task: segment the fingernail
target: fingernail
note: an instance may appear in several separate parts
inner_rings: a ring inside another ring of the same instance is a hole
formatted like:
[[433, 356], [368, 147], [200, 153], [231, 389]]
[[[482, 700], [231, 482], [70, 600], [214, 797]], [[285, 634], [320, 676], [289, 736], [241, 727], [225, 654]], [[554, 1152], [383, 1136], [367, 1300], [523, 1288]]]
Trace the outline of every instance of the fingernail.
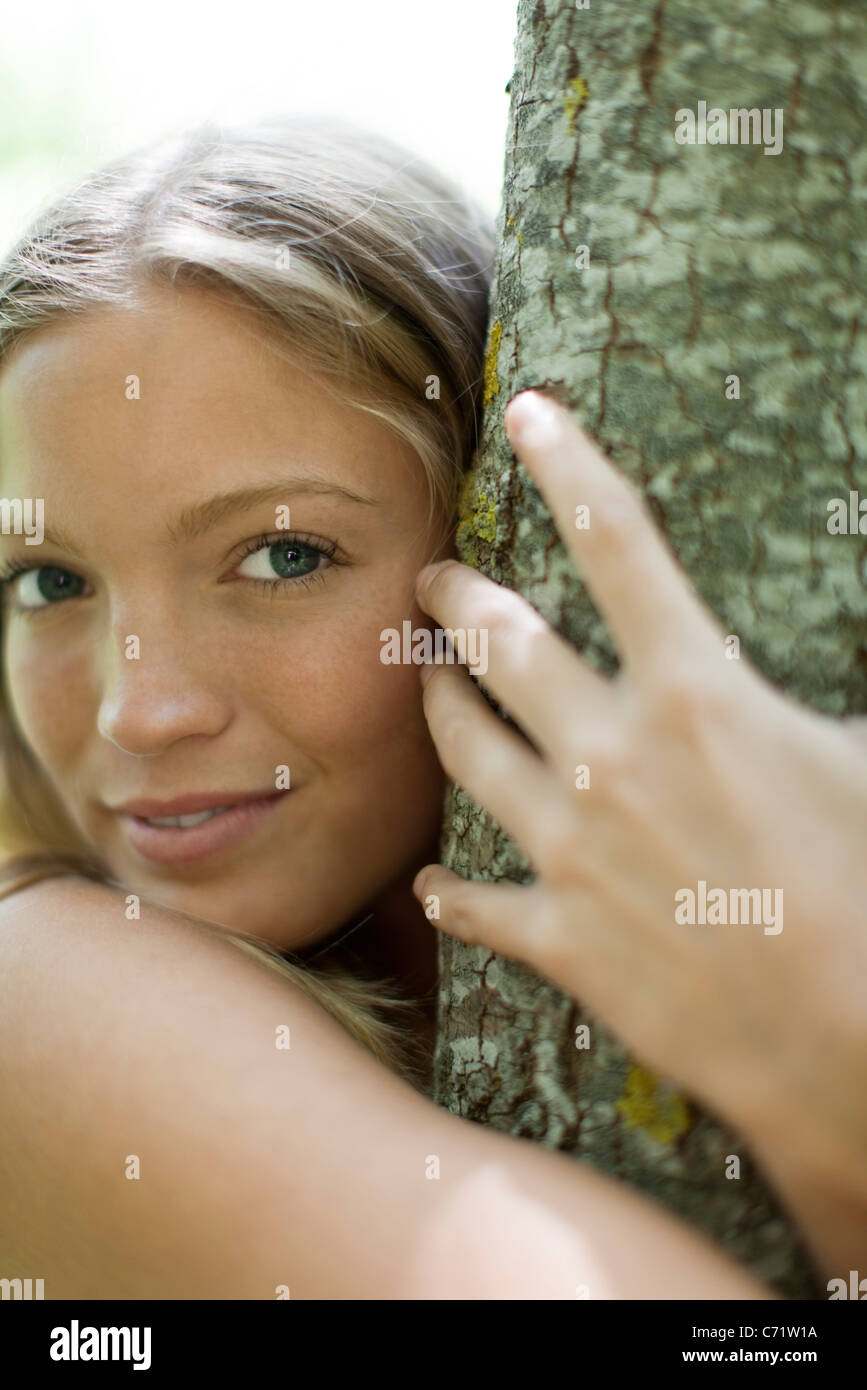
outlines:
[[420, 665], [419, 674], [421, 684], [424, 688], [432, 675], [436, 664], [432, 662], [425, 662]]
[[534, 390], [527, 390], [519, 393], [510, 400], [504, 414], [504, 423], [511, 436], [533, 427], [550, 425], [556, 418], [556, 408], [550, 400]]

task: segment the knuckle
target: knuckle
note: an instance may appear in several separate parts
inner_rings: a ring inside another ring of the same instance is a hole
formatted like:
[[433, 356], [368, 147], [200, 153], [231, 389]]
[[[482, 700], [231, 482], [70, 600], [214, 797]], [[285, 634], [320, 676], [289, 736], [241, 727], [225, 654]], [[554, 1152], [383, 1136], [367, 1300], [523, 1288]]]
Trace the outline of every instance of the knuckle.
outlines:
[[571, 934], [564, 929], [564, 923], [560, 914], [553, 910], [539, 913], [533, 925], [532, 939], [533, 949], [533, 961], [547, 976], [556, 981], [562, 981], [574, 964], [575, 948]]
[[453, 586], [458, 568], [454, 565], [446, 565], [444, 569], [439, 570], [428, 579], [425, 588], [426, 597], [437, 604], [444, 601]]
[[686, 667], [675, 667], [664, 672], [656, 684], [652, 699], [653, 721], [656, 725], [679, 731], [692, 736], [709, 726], [721, 712], [723, 701], [722, 691], [709, 681]]
[[503, 639], [504, 646], [508, 646], [513, 639], [524, 633], [532, 635], [546, 631], [546, 624], [537, 610], [525, 597], [511, 590], [500, 589], [488, 601], [482, 616], [483, 625], [487, 627], [489, 634], [498, 640]]
[[519, 596], [504, 592], [493, 600], [489, 600], [480, 615], [480, 627], [487, 631], [489, 640], [508, 651], [512, 645], [520, 620], [520, 599], [517, 603], [512, 601]]
[[605, 813], [606, 818], [620, 824], [647, 823], [652, 816], [653, 797], [647, 785], [646, 758], [642, 753], [647, 730], [634, 727], [631, 718], [620, 725], [606, 729], [585, 741], [585, 759], [589, 772], [590, 803], [597, 810]]
[[605, 500], [603, 505], [597, 507], [591, 515], [589, 534], [609, 549], [629, 552], [635, 548], [650, 523], [650, 517], [644, 503], [624, 488], [611, 493]]
[[449, 923], [462, 938], [473, 944], [477, 944], [477, 937], [480, 925], [479, 916], [476, 906], [472, 898], [464, 891], [458, 890], [449, 901], [447, 906]]
[[468, 720], [459, 714], [450, 711], [437, 725], [436, 736], [437, 747], [444, 765], [449, 772], [461, 767], [471, 749], [474, 737], [474, 732]]
[[610, 802], [619, 798], [631, 776], [632, 760], [627, 740], [614, 729], [587, 741], [587, 753], [586, 760], [590, 775], [590, 787], [595, 801]]
[[548, 837], [544, 853], [544, 876], [553, 886], [570, 885], [577, 878], [578, 867], [579, 845], [574, 826], [567, 821]]

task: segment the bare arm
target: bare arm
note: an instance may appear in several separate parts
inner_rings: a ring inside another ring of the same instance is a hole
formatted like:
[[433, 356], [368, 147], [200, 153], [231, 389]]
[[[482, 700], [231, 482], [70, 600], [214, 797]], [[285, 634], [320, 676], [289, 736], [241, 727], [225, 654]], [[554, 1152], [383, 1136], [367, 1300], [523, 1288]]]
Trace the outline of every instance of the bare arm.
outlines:
[[[0, 903], [0, 1276], [45, 1278], [45, 1298], [274, 1299], [283, 1285], [294, 1299], [576, 1298], [619, 1298], [770, 1297], [770, 1293], [699, 1235], [633, 1192], [574, 1161], [450, 1116], [387, 1071], [300, 991], [227, 942], [164, 909], [144, 908], [141, 921], [127, 921], [120, 892], [78, 878], [42, 882]], [[276, 1048], [277, 1029], [289, 1026], [291, 1047]]]

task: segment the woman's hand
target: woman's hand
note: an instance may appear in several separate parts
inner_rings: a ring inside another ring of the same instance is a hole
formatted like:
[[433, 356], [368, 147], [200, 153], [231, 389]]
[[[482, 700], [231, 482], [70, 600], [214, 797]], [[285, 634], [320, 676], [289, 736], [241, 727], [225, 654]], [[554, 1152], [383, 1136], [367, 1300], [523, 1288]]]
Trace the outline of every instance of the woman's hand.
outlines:
[[444, 768], [522, 846], [537, 876], [530, 887], [467, 882], [437, 864], [420, 871], [414, 889], [422, 903], [438, 897], [439, 928], [525, 962], [596, 1012], [648, 1063], [684, 1085], [751, 1136], [772, 1120], [783, 1143], [782, 1121], [826, 1127], [851, 1155], [867, 1152], [867, 1107], [851, 1103], [863, 1091], [867, 962], [867, 740], [864, 720], [841, 721], [810, 713], [770, 686], [743, 658], [730, 660], [731, 642], [697, 597], [636, 495], [565, 410], [536, 393], [524, 392], [506, 408], [507, 435], [544, 497], [621, 654], [621, 669], [613, 681], [598, 674], [519, 596], [452, 560], [430, 567], [418, 577], [419, 604], [443, 628], [487, 631], [486, 686], [522, 727], [532, 745], [497, 718], [463, 668], [447, 665], [426, 667], [425, 713]]

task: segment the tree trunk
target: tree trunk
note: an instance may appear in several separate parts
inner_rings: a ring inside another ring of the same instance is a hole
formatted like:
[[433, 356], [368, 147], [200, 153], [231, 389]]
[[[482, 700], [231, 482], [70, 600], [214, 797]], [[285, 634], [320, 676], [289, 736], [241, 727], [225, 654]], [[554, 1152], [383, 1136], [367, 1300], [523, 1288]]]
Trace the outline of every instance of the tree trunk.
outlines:
[[[568, 560], [534, 486], [517, 469], [502, 427], [502, 408], [517, 390], [540, 385], [569, 405], [612, 458], [640, 485], [696, 587], [757, 667], [800, 700], [833, 714], [867, 711], [867, 546], [862, 536], [828, 533], [829, 505], [867, 482], [867, 339], [864, 332], [867, 171], [867, 17], [858, 0], [817, 7], [812, 0], [620, 0], [521, 1], [485, 379], [485, 416], [478, 454], [464, 493], [458, 539], [462, 559], [523, 594], [600, 669], [614, 669], [613, 649]], [[790, 1298], [828, 1296], [790, 1220], [734, 1135], [628, 1053], [587, 1011], [516, 962], [443, 936], [434, 1098], [453, 1112], [588, 1160], [676, 1209]], [[442, 861], [467, 878], [529, 880], [527, 865], [491, 818], [454, 787], [446, 805]], [[717, 107], [783, 110], [782, 152], [765, 155], [763, 144], [677, 143], [675, 112]], [[732, 1153], [742, 1160], [739, 1180], [726, 1175]], [[579, 1047], [581, 1023], [589, 1024], [590, 1047]]]

